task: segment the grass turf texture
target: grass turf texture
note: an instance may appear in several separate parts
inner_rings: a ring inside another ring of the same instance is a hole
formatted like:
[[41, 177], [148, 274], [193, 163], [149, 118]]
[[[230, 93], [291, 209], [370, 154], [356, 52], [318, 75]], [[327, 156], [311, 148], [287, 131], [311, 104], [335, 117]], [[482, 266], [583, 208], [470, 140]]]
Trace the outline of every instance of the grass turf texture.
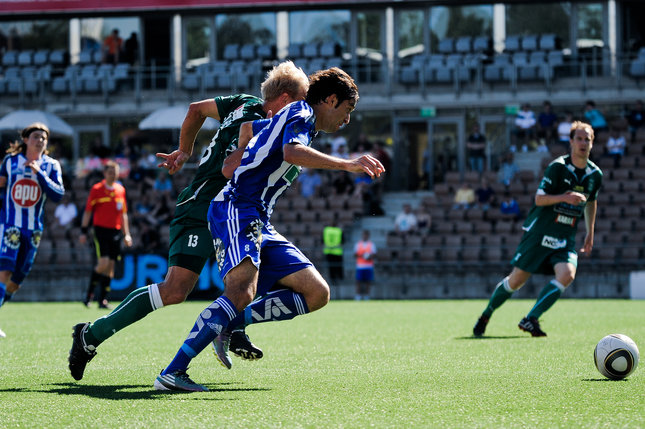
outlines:
[[0, 326], [9, 336], [0, 341], [0, 427], [397, 427], [645, 427], [645, 373], [643, 362], [626, 381], [605, 380], [593, 365], [593, 351], [597, 341], [609, 333], [625, 333], [645, 351], [645, 301], [601, 300], [562, 300], [541, 319], [548, 338], [533, 338], [516, 327], [534, 301], [511, 300], [494, 314], [483, 339], [471, 338], [472, 328], [486, 301], [402, 301], [332, 302], [323, 310], [291, 321], [251, 326], [248, 331], [253, 341], [264, 349], [265, 358], [251, 363], [236, 358], [230, 372], [219, 365], [208, 348], [194, 360], [188, 374], [196, 381], [209, 387], [210, 392], [186, 394], [156, 392], [152, 386], [155, 376], [169, 362], [206, 303], [192, 302], [159, 310], [103, 343], [79, 383], [72, 379], [66, 366], [73, 324], [101, 316], [105, 311], [84, 309], [80, 303], [9, 303], [0, 310]]

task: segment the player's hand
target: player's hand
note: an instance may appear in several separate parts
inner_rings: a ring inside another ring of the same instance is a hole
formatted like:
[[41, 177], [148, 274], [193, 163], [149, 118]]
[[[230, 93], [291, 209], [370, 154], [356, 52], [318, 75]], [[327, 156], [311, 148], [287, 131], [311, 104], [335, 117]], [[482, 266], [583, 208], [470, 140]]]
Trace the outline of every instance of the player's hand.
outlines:
[[130, 234], [128, 234], [124, 236], [124, 242], [127, 248], [128, 247], [132, 247], [133, 243], [132, 238]]
[[383, 166], [380, 161], [371, 155], [367, 154], [351, 160], [351, 166], [349, 171], [357, 173], [363, 172], [369, 175], [373, 178], [378, 177], [382, 174], [385, 170]]
[[584, 241], [583, 246], [580, 250], [580, 253], [587, 257], [591, 256], [591, 254], [593, 247], [593, 236], [587, 234]]
[[25, 167], [27, 167], [31, 168], [34, 173], [38, 173], [40, 170], [40, 164], [41, 164], [40, 160], [32, 160], [26, 163], [25, 162]]
[[156, 153], [157, 157], [164, 159], [165, 160], [157, 165], [161, 168], [166, 168], [171, 175], [175, 173], [181, 169], [185, 163], [190, 157], [190, 155], [178, 149], [169, 154], [163, 153]]
[[564, 196], [566, 204], [567, 203], [573, 205], [579, 205], [587, 201], [587, 198], [583, 194], [576, 192], [567, 192]]

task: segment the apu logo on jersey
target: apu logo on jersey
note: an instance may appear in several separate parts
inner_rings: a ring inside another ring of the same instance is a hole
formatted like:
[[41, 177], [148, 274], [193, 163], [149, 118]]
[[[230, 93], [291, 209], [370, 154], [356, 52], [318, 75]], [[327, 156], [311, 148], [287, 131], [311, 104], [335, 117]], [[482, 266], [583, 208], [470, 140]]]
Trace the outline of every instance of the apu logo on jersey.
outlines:
[[264, 315], [261, 315], [254, 311], [252, 311], [252, 318], [258, 321], [270, 320], [272, 316], [277, 318], [282, 313], [287, 315], [292, 313], [282, 302], [279, 298], [268, 298], [265, 303]]
[[16, 181], [11, 190], [11, 197], [16, 204], [22, 207], [27, 208], [35, 205], [40, 200], [42, 193], [41, 189], [37, 182], [31, 179], [24, 178]]

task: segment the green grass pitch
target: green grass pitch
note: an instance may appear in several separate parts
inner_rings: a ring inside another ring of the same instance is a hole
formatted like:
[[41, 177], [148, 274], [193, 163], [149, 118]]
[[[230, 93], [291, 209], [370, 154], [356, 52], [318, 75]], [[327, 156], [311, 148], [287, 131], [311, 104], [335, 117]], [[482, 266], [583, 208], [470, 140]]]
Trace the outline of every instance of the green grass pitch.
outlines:
[[193, 361], [189, 373], [194, 380], [209, 387], [210, 392], [188, 394], [156, 392], [152, 386], [155, 377], [174, 355], [206, 302], [191, 302], [157, 311], [103, 343], [80, 383], [73, 380], [66, 369], [72, 324], [97, 318], [106, 312], [85, 308], [79, 303], [9, 303], [0, 310], [0, 326], [9, 336], [0, 340], [0, 427], [124, 427], [362, 428], [367, 427], [388, 428], [603, 427], [645, 428], [645, 363], [624, 381], [609, 381], [600, 376], [592, 362], [595, 343], [610, 332], [627, 334], [645, 351], [645, 301], [562, 299], [541, 318], [548, 338], [533, 338], [516, 327], [534, 301], [512, 300], [496, 312], [483, 339], [471, 338], [472, 326], [485, 305], [484, 300], [458, 301], [379, 301], [359, 302], [333, 301], [320, 311], [290, 321], [250, 326], [248, 332], [254, 342], [263, 348], [266, 357], [254, 363], [235, 358], [231, 371], [220, 366], [208, 348]]

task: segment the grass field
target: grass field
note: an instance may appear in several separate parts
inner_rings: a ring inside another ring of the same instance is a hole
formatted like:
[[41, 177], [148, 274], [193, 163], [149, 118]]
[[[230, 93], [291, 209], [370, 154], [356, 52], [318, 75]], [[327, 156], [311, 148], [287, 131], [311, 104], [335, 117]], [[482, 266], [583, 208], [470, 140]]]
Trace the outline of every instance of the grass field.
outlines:
[[645, 350], [645, 301], [562, 300], [541, 319], [548, 338], [533, 338], [517, 329], [517, 323], [534, 302], [512, 299], [495, 314], [488, 327], [488, 337], [472, 339], [472, 327], [485, 301], [381, 301], [359, 302], [334, 301], [318, 312], [289, 321], [251, 326], [248, 331], [253, 341], [264, 349], [265, 358], [255, 363], [235, 359], [231, 371], [217, 364], [209, 349], [195, 359], [189, 371], [192, 379], [209, 387], [210, 392], [188, 394], [156, 392], [152, 387], [155, 376], [173, 357], [206, 302], [191, 302], [157, 311], [104, 343], [78, 383], [68, 374], [67, 361], [73, 323], [92, 320], [106, 313], [86, 309], [79, 303], [9, 303], [0, 310], [0, 326], [9, 336], [0, 341], [0, 427], [242, 427], [246, 428], [343, 427], [355, 428], [462, 427], [568, 427], [645, 427], [645, 371], [643, 362], [627, 381], [606, 381], [593, 366], [593, 350], [597, 341], [608, 333], [625, 333]]

